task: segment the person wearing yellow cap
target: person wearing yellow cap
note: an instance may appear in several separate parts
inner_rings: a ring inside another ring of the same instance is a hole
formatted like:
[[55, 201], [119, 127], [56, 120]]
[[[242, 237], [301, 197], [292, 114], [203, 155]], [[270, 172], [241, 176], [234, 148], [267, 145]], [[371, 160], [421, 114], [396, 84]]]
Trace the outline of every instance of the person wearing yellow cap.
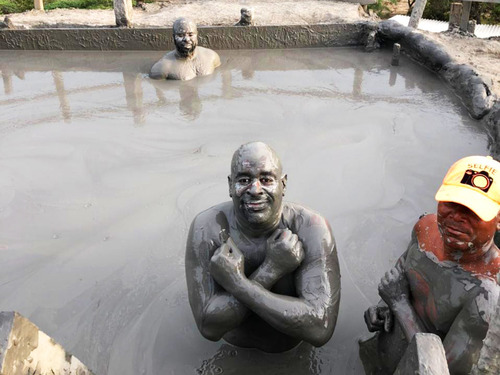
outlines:
[[450, 374], [469, 374], [473, 365], [477, 362], [482, 345], [488, 329], [490, 320], [499, 301], [500, 286], [500, 252], [494, 241], [495, 232], [500, 229], [500, 163], [490, 157], [473, 156], [460, 159], [449, 169], [435, 197], [438, 202], [437, 213], [421, 217], [415, 226], [408, 249], [400, 258], [395, 267], [385, 274], [379, 285], [379, 293], [383, 300], [379, 305], [370, 307], [365, 313], [365, 320], [370, 331], [378, 331], [377, 343], [378, 356], [386, 373], [393, 373], [407, 345], [416, 333], [420, 332], [436, 334], [442, 339]]

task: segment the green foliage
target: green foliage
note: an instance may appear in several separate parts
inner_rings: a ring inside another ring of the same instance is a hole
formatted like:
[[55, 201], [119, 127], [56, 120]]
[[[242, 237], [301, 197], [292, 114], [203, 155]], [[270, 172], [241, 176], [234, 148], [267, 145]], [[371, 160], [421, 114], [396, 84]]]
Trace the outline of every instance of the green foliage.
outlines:
[[34, 1], [32, 0], [0, 0], [0, 14], [16, 13], [23, 12], [27, 10], [33, 9], [34, 5]]
[[[113, 9], [113, 0], [44, 0], [44, 9], [49, 10], [59, 8], [68, 8], [91, 9]], [[23, 12], [34, 8], [34, 0], [0, 0], [0, 14], [17, 13]], [[133, 5], [136, 6], [137, 0], [132, 0]], [[144, 3], [149, 3], [153, 0], [145, 0]]]
[[106, 9], [113, 8], [113, 0], [44, 0], [44, 9], [49, 10], [59, 8], [68, 8], [91, 9]]
[[471, 15], [471, 19], [475, 19], [478, 24], [500, 24], [500, 3], [485, 3], [475, 2], [472, 4]]
[[428, 19], [445, 21], [449, 21], [449, 16], [451, 5], [451, 0], [427, 0], [427, 2], [422, 17]]
[[13, 13], [17, 12], [17, 7], [13, 4], [12, 4], [11, 0], [0, 0], [0, 14], [4, 14]]
[[377, 0], [375, 4], [369, 4], [367, 8], [368, 10], [372, 10], [381, 18], [388, 18], [390, 14], [390, 10], [387, 5], [390, 3], [391, 4], [397, 4], [399, 0]]
[[[500, 23], [500, 4], [494, 3], [472, 2], [470, 17], [471, 20], [476, 20], [478, 24], [496, 24]], [[450, 9], [452, 0], [428, 0], [423, 14], [423, 18], [445, 21], [449, 20]]]

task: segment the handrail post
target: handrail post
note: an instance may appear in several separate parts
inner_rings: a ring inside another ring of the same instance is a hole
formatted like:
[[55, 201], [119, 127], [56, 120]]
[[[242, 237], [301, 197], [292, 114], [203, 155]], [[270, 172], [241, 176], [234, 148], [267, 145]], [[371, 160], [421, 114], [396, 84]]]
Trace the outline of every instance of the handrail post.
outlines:
[[43, 0], [34, 0], [34, 6], [35, 10], [44, 10], [44, 7]]

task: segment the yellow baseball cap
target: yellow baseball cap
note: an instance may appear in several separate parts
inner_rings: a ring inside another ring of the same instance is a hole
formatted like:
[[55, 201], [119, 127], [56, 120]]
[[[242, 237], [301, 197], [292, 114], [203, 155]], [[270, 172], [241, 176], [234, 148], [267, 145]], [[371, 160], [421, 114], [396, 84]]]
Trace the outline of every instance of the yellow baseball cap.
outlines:
[[435, 198], [438, 201], [453, 202], [466, 206], [479, 216], [484, 221], [491, 221], [498, 213], [500, 209], [500, 163], [489, 156], [470, 156], [455, 162], [449, 170], [444, 178], [441, 186], [437, 192]]

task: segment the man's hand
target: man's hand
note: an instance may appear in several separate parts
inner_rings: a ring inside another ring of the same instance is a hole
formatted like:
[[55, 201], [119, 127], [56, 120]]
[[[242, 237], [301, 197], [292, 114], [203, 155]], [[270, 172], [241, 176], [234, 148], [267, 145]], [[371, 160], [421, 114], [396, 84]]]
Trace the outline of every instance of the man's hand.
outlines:
[[210, 261], [209, 271], [211, 275], [217, 282], [220, 285], [229, 292], [231, 291], [238, 281], [244, 277], [244, 256], [229, 236], [227, 240], [220, 248], [218, 248], [215, 252]]
[[369, 331], [372, 332], [384, 330], [386, 332], [390, 332], [392, 329], [393, 321], [394, 317], [389, 307], [377, 305], [378, 306], [372, 306], [364, 312], [364, 316], [365, 322]]
[[269, 238], [267, 241], [267, 253], [265, 262], [267, 262], [269, 266], [274, 268], [279, 274], [284, 275], [288, 274], [296, 270], [303, 260], [304, 258], [304, 253], [302, 244], [297, 235], [292, 233], [289, 229], [277, 229]]
[[396, 265], [396, 266], [386, 273], [384, 277], [382, 277], [381, 281], [378, 287], [379, 293], [382, 299], [386, 302], [389, 307], [393, 308], [395, 304], [406, 299], [409, 300], [409, 285], [405, 273], [400, 264]]

